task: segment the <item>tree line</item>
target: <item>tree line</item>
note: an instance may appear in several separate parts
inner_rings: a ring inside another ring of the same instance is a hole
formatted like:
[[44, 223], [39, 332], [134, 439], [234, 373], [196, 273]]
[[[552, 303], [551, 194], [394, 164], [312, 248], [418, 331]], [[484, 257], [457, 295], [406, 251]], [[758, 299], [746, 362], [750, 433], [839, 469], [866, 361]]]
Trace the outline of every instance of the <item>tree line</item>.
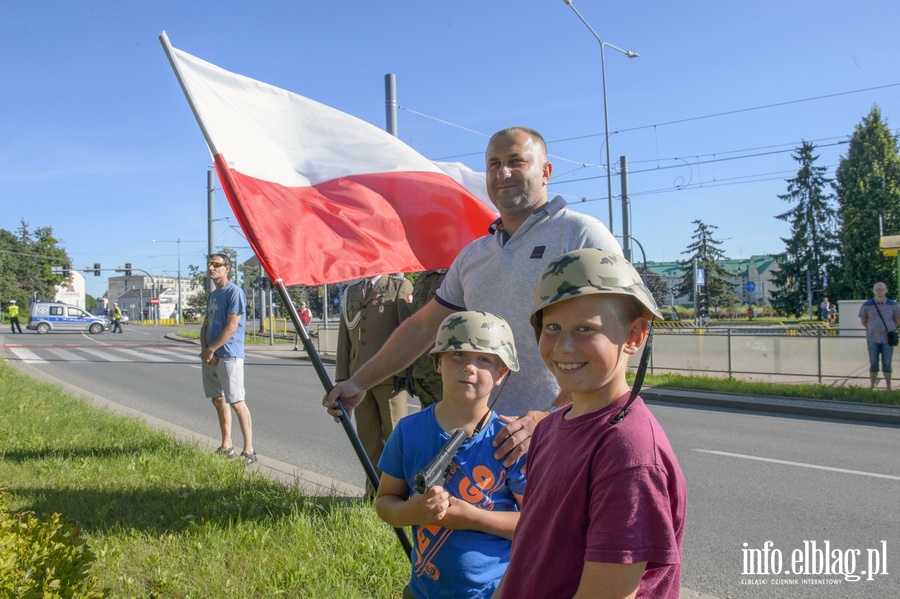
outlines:
[[71, 265], [71, 260], [65, 250], [54, 236], [52, 226], [37, 227], [32, 231], [27, 223], [23, 219], [15, 233], [0, 228], [0, 301], [4, 308], [14, 299], [19, 306], [28, 306], [29, 302], [36, 298], [47, 300], [55, 296], [55, 286], [65, 283], [68, 277], [64, 269]]

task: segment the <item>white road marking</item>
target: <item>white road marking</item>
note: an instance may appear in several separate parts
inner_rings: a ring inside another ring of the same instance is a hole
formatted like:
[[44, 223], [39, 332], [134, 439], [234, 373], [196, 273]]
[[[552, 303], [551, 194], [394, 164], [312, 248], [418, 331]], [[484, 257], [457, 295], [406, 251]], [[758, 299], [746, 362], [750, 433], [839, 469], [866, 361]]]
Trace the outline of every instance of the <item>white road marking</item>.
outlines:
[[23, 363], [36, 364], [47, 363], [47, 361], [38, 357], [35, 353], [30, 350], [22, 348], [9, 348], [9, 351], [18, 357]]
[[710, 454], [765, 462], [807, 468], [842, 473], [859, 475], [900, 481], [900, 476], [889, 475], [869, 472], [846, 469], [789, 461], [725, 452], [695, 448], [694, 451]]
[[98, 350], [96, 349], [83, 347], [79, 350], [100, 358], [107, 361], [116, 362], [127, 362], [132, 361], [127, 358], [116, 355], [110, 351]]
[[84, 357], [79, 355], [71, 351], [59, 348], [47, 348], [47, 351], [61, 358], [66, 361], [74, 362], [89, 361]]
[[164, 362], [171, 362], [172, 360], [162, 357], [146, 353], [146, 352], [123, 348], [117, 348], [117, 350], [128, 355], [131, 355], [139, 359], [136, 361]]
[[148, 351], [177, 357], [183, 359], [192, 357], [199, 360], [199, 351], [193, 350], [189, 352], [184, 350], [175, 350], [165, 349], [158, 347], [146, 347], [144, 351]]

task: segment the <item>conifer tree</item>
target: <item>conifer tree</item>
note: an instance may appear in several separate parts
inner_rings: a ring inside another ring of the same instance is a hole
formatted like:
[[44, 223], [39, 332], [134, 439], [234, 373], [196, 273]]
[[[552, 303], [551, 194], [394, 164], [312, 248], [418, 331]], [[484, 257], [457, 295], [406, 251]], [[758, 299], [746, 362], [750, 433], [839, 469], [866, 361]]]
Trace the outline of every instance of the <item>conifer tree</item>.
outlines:
[[833, 181], [825, 177], [826, 167], [816, 166], [815, 145], [805, 141], [792, 157], [801, 165], [796, 176], [787, 180], [787, 193], [777, 197], [794, 205], [791, 209], [775, 217], [790, 224], [791, 237], [782, 239], [787, 249], [779, 258], [780, 269], [772, 275], [775, 290], [772, 294], [772, 305], [780, 312], [798, 316], [810, 309], [810, 303], [817, 304], [829, 293], [825, 285], [827, 272], [836, 272], [834, 265], [837, 246], [835, 227], [836, 212], [833, 202], [833, 195], [829, 193]]
[[869, 297], [874, 283], [880, 281], [887, 283], [892, 295], [897, 297], [894, 283], [897, 279], [896, 259], [883, 256], [878, 248], [883, 226], [884, 235], [900, 235], [900, 158], [897, 138], [882, 119], [880, 108], [876, 105], [855, 129], [846, 158], [842, 158], [836, 172], [835, 190], [838, 202], [840, 256], [836, 296], [842, 299], [851, 298], [859, 299]]
[[696, 220], [691, 223], [697, 226], [692, 237], [693, 241], [682, 254], [688, 255], [688, 260], [678, 262], [685, 273], [675, 287], [674, 292], [676, 296], [686, 295], [693, 298], [694, 294], [694, 265], [705, 271], [705, 291], [708, 295], [711, 305], [732, 305], [735, 298], [731, 283], [727, 280], [728, 272], [719, 264], [726, 259], [724, 253], [719, 247], [723, 241], [714, 238], [712, 234], [719, 227], [712, 225], [707, 225], [701, 220]]

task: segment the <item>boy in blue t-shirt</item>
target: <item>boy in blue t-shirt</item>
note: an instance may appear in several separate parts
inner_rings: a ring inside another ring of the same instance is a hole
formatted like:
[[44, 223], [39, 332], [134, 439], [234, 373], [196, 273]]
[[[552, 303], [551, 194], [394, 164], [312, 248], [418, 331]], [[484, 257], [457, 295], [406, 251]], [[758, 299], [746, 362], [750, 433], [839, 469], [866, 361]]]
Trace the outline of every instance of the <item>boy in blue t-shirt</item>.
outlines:
[[[471, 598], [490, 597], [504, 573], [509, 561], [511, 541], [519, 516], [519, 508], [525, 488], [524, 455], [508, 468], [494, 457], [493, 438], [505, 425], [488, 405], [491, 390], [501, 385], [508, 373], [519, 369], [512, 331], [506, 321], [492, 314], [468, 311], [451, 314], [441, 324], [431, 353], [442, 379], [443, 400], [401, 420], [388, 440], [378, 465], [383, 472], [375, 503], [378, 516], [393, 527], [413, 526], [414, 540], [412, 576], [403, 596], [421, 599], [428, 597]], [[432, 487], [423, 494], [416, 491], [416, 475], [425, 468], [457, 428], [464, 430], [467, 438], [460, 446], [448, 469], [442, 485]]]

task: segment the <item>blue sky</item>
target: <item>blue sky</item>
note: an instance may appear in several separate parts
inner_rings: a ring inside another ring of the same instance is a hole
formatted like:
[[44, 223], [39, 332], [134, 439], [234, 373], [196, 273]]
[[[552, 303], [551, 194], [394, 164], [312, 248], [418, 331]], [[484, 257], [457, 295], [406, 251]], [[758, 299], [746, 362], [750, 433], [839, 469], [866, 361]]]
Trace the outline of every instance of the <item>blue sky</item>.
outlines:
[[[459, 160], [481, 171], [487, 135], [507, 125], [527, 125], [544, 133], [555, 168], [550, 192], [565, 196], [577, 209], [608, 221], [599, 43], [563, 0], [458, 0], [449, 4], [405, 0], [306, 2], [159, 1], [155, 2], [32, 2], [0, 0], [0, 228], [15, 231], [23, 218], [31, 228], [51, 225], [78, 269], [99, 262], [106, 268], [129, 263], [155, 274], [176, 275], [180, 248], [182, 270], [202, 263], [206, 249], [208, 150], [157, 38], [164, 29], [174, 46], [229, 70], [294, 91], [382, 127], [385, 123], [384, 75], [397, 75], [399, 137], [430, 159]], [[900, 76], [896, 38], [900, 7], [895, 0], [760, 2], [574, 2], [604, 41], [641, 54], [632, 60], [607, 47], [606, 66], [611, 155], [615, 166], [623, 154], [628, 157], [633, 232], [651, 260], [677, 260], [689, 242], [695, 218], [716, 226], [726, 254], [734, 258], [781, 251], [789, 227], [773, 217], [790, 207], [778, 198], [797, 169], [791, 153], [805, 139], [819, 146], [820, 162], [832, 176], [854, 128], [876, 103], [893, 130], [900, 128]], [[237, 247], [242, 260], [251, 256], [222, 191], [216, 191], [215, 246]], [[620, 183], [614, 174], [614, 233], [621, 234]], [[100, 295], [106, 291], [106, 277], [87, 276], [88, 294]]]

